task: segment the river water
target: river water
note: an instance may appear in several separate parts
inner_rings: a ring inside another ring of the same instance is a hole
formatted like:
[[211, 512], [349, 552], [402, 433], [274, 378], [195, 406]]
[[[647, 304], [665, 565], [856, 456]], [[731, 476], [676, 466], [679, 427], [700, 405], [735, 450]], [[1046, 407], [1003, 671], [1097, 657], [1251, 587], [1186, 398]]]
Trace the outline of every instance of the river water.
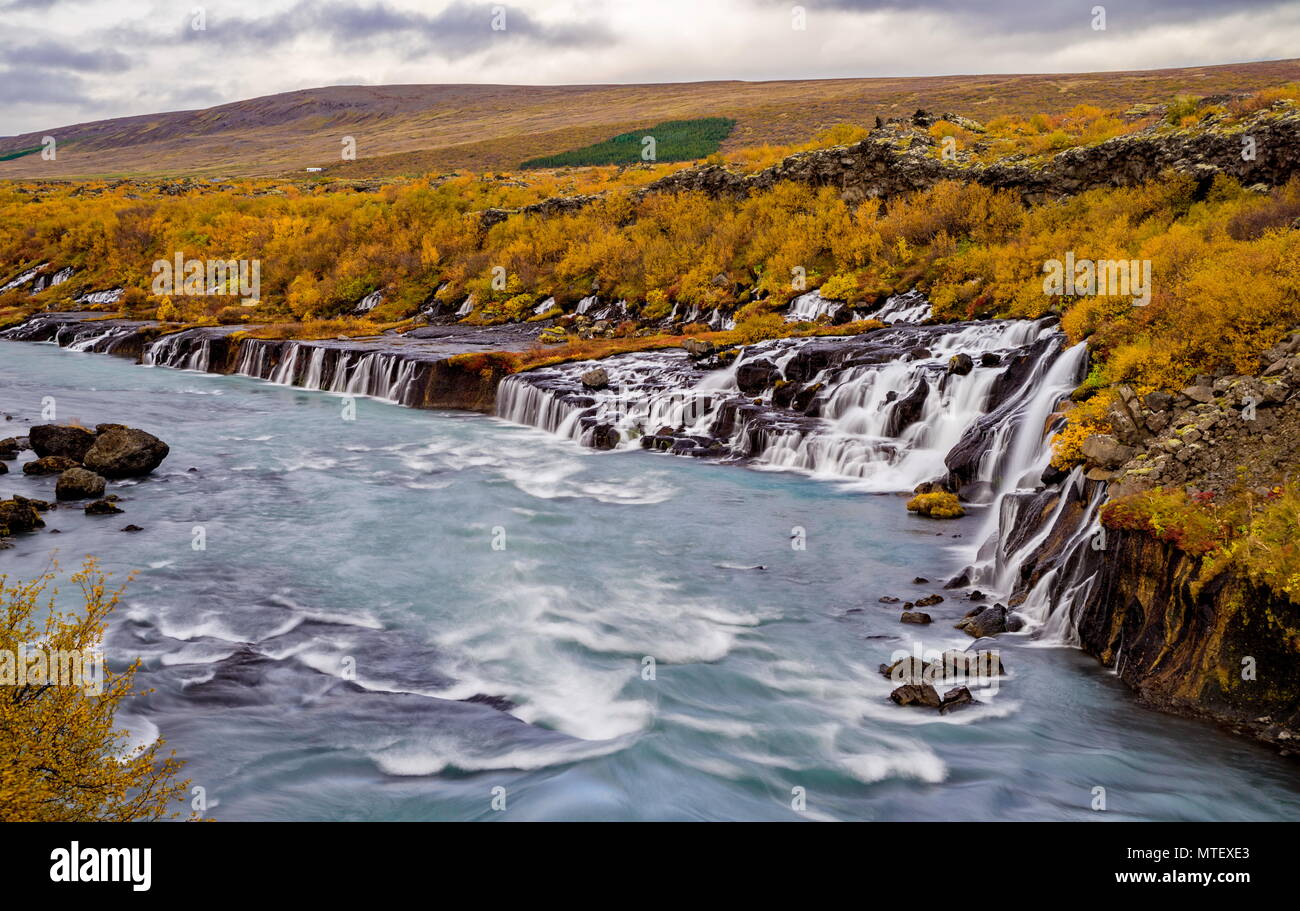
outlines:
[[[241, 378], [138, 366], [117, 358], [0, 341], [1, 436], [21, 433], [53, 396], [59, 421], [120, 422], [150, 430], [171, 444], [171, 456], [148, 480], [114, 484], [126, 513], [94, 518], [68, 507], [46, 513], [47, 528], [0, 552], [0, 573], [29, 578], [57, 557], [64, 573], [92, 553], [119, 579], [138, 572], [110, 628], [109, 661], [144, 658], [138, 684], [156, 691], [133, 700], [119, 720], [138, 740], [161, 736], [178, 752], [216, 820], [734, 819], [947, 820], [1004, 819], [1292, 819], [1300, 812], [1300, 775], [1292, 762], [1208, 726], [1149, 711], [1092, 658], [1021, 635], [997, 638], [1008, 676], [977, 692], [980, 704], [948, 714], [894, 706], [877, 666], [898, 651], [968, 646], [970, 638], [950, 627], [970, 606], [947, 593], [931, 627], [904, 626], [882, 597], [932, 594], [967, 561], [985, 514], [941, 524], [907, 515], [899, 498], [789, 472], [759, 471], [632, 449], [597, 454], [568, 439], [476, 414], [418, 411], [363, 398], [347, 421], [344, 398]], [[53, 478], [27, 478], [13, 461], [0, 491], [53, 499]]]

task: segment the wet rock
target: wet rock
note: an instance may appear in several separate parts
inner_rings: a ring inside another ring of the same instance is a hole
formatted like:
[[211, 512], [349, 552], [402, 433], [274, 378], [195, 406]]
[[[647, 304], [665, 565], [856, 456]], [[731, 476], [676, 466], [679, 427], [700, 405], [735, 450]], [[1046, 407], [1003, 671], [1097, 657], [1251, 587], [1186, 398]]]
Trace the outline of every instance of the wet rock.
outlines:
[[889, 698], [895, 703], [901, 706], [909, 706], [913, 705], [931, 708], [941, 708], [942, 702], [934, 687], [928, 684], [908, 684], [899, 687], [892, 691]]
[[883, 664], [879, 665], [879, 672], [886, 678], [900, 684], [912, 684], [925, 682], [928, 665], [922, 659], [912, 656], [897, 660], [890, 665]]
[[950, 589], [963, 588], [969, 586], [970, 582], [969, 572], [963, 570], [961, 573], [954, 577], [944, 584], [944, 589]]
[[584, 387], [590, 389], [603, 389], [609, 386], [609, 377], [607, 371], [603, 368], [597, 368], [584, 372], [579, 379]]
[[9, 470], [7, 465], [2, 461], [0, 461], [0, 475], [7, 474]]
[[884, 430], [885, 436], [896, 437], [906, 428], [921, 419], [930, 389], [929, 383], [922, 377], [908, 393], [894, 402], [889, 413]]
[[943, 597], [937, 594], [933, 594], [915, 601], [917, 607], [926, 607], [936, 605], [944, 601]]
[[139, 532], [144, 530], [143, 528], [137, 525], [133, 524], [129, 524], [121, 529], [122, 532], [127, 532], [132, 533]]
[[60, 500], [97, 499], [103, 496], [106, 483], [103, 477], [83, 468], [70, 468], [61, 474], [57, 480], [55, 489], [56, 499]]
[[885, 595], [878, 599], [880, 603], [893, 604], [900, 603], [900, 599], [897, 597]]
[[84, 511], [86, 515], [104, 515], [119, 514], [124, 511], [118, 507], [108, 499], [100, 499], [92, 502], [84, 507]]
[[62, 456], [51, 455], [42, 457], [24, 464], [23, 468], [24, 474], [39, 476], [39, 475], [58, 474], [79, 466], [75, 460]]
[[983, 606], [974, 609], [955, 625], [955, 628], [963, 631], [975, 638], [991, 637], [1006, 632], [1013, 632], [1022, 628], [1022, 621], [1009, 611], [1005, 605], [998, 604], [991, 607]]
[[949, 375], [965, 375], [970, 373], [974, 366], [972, 358], [963, 352], [952, 356], [949, 361], [947, 371]]
[[0, 460], [11, 460], [16, 459], [19, 453], [24, 450], [30, 448], [27, 437], [8, 437], [10, 438], [0, 439]]
[[928, 584], [929, 580], [924, 577], [918, 576], [913, 579], [913, 584], [921, 585], [924, 584]]
[[15, 496], [11, 499], [0, 501], [0, 537], [30, 531], [44, 527], [44, 522], [33, 502], [22, 497]]
[[96, 438], [92, 431], [77, 426], [49, 424], [33, 426], [28, 435], [31, 447], [36, 453], [38, 457], [59, 456], [80, 462], [94, 443]]
[[764, 359], [745, 361], [736, 368], [736, 381], [738, 389], [745, 395], [754, 395], [761, 392], [773, 384], [778, 377], [777, 369], [772, 362]]
[[904, 611], [901, 615], [900, 622], [910, 624], [926, 625], [932, 623], [932, 618], [929, 614], [922, 612]]
[[958, 686], [945, 693], [940, 706], [940, 713], [946, 713], [955, 709], [975, 702], [968, 688], [964, 686]]
[[94, 444], [86, 453], [83, 462], [85, 467], [107, 478], [135, 477], [149, 474], [165, 459], [169, 452], [168, 445], [151, 434], [137, 429], [112, 429], [97, 437]]
[[610, 424], [599, 424], [592, 430], [591, 443], [593, 448], [605, 451], [615, 449], [621, 441], [621, 435], [617, 428]]
[[1001, 356], [994, 352], [984, 352], [980, 358], [980, 365], [983, 367], [992, 367], [1001, 365]]

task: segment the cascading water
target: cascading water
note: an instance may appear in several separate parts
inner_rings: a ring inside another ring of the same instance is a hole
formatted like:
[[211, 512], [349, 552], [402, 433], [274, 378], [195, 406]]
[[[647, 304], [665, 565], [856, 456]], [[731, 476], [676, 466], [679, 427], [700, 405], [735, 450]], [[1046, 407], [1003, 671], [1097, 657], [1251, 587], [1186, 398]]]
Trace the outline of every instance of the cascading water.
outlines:
[[241, 343], [236, 373], [277, 384], [313, 390], [370, 397], [399, 404], [414, 404], [417, 397], [416, 377], [420, 361], [396, 351], [359, 352], [328, 343], [283, 342], [249, 339]]
[[212, 336], [204, 329], [182, 331], [164, 336], [145, 346], [141, 355], [141, 363], [146, 366], [154, 366], [207, 372], [211, 366]]
[[[949, 359], [960, 353], [976, 359], [995, 354], [998, 365], [1031, 343], [1054, 334], [1050, 325], [1025, 320], [886, 330], [867, 339], [781, 339], [748, 347], [727, 369], [701, 371], [681, 352], [654, 352], [610, 358], [599, 363], [610, 379], [607, 389], [583, 389], [579, 377], [594, 364], [563, 365], [505, 379], [498, 391], [497, 416], [589, 443], [597, 426], [613, 427], [622, 446], [671, 427], [679, 437], [717, 440], [726, 448], [719, 454], [751, 458], [760, 466], [801, 471], [828, 478], [857, 481], [876, 490], [906, 489], [944, 474], [944, 457], [972, 421], [986, 412], [991, 389], [1005, 370], [983, 365], [965, 373], [949, 371]], [[808, 402], [800, 413], [781, 397], [795, 383], [817, 404], [811, 417]], [[755, 389], [752, 379], [766, 375], [770, 381]]]
[[[679, 453], [745, 459], [759, 468], [793, 470], [875, 491], [905, 491], [932, 480], [960, 488], [967, 502], [989, 504], [976, 541], [985, 541], [967, 572], [972, 584], [1015, 600], [1032, 630], [1067, 643], [1073, 640], [1072, 615], [1090, 592], [1094, 565], [1086, 553], [1095, 537], [1104, 484], [1087, 491], [1079, 471], [1063, 484], [1045, 485], [1042, 479], [1051, 457], [1052, 416], [1087, 371], [1087, 346], [1066, 347], [1062, 333], [1049, 321], [995, 321], [937, 326], [907, 324], [929, 316], [924, 298], [899, 296], [884, 313], [903, 325], [845, 339], [781, 339], [749, 346], [726, 368], [704, 370], [682, 352], [638, 353], [601, 360], [607, 383], [596, 390], [581, 383], [596, 362], [562, 365], [508, 378], [499, 386], [496, 415], [600, 448], [646, 445]], [[1066, 543], [1057, 556], [1039, 557], [1047, 540]]]
[[871, 313], [871, 318], [890, 323], [919, 323], [931, 318], [932, 310], [930, 302], [918, 291], [910, 291], [903, 294], [890, 296], [877, 312]]

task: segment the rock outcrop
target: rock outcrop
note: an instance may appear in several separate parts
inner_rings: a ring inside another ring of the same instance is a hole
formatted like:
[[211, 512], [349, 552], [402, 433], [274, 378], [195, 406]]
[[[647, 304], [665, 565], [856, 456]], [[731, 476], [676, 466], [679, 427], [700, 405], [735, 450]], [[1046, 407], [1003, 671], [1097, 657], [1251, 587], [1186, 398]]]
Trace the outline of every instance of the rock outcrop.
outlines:
[[83, 468], [72, 468], [60, 474], [55, 489], [56, 499], [62, 501], [84, 499], [96, 499], [103, 496], [106, 484], [105, 479], [101, 476]]
[[1141, 532], [1111, 531], [1104, 560], [1099, 561], [1100, 583], [1076, 619], [1082, 646], [1131, 686], [1143, 702], [1166, 711], [1213, 720], [1293, 752], [1300, 743], [1300, 607], [1228, 570], [1202, 579], [1200, 560]]
[[165, 459], [169, 452], [168, 445], [153, 435], [141, 430], [121, 427], [114, 427], [97, 436], [92, 447], [86, 452], [83, 462], [86, 468], [107, 478], [139, 477], [149, 474]]

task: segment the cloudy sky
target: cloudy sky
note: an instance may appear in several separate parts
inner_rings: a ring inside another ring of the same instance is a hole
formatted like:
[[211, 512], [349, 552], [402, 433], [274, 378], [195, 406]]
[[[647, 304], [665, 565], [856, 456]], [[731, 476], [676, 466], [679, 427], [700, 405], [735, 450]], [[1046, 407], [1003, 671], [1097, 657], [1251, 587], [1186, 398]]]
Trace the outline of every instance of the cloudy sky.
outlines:
[[[1286, 58], [1300, 55], [1300, 2], [1285, 0], [803, 0], [504, 0], [211, 0], [0, 0], [0, 136], [115, 116], [201, 107], [289, 90], [323, 85], [461, 82], [546, 84], [1018, 72], [1061, 72], [1152, 68]], [[1094, 29], [1094, 6], [1105, 6], [1105, 30]]]

